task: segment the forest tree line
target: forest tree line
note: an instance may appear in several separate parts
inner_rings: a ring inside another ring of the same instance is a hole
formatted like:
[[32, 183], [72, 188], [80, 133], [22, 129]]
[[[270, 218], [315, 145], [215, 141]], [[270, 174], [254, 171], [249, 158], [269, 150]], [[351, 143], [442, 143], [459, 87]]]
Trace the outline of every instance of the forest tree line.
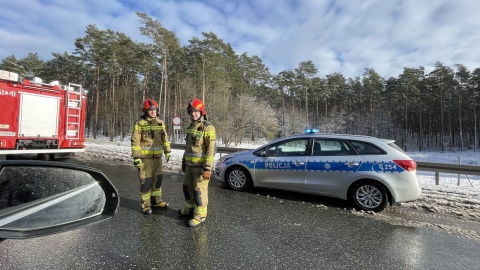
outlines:
[[423, 67], [406, 67], [397, 77], [383, 78], [373, 69], [366, 67], [362, 76], [347, 78], [338, 72], [319, 78], [317, 69], [312, 61], [300, 62], [297, 68], [272, 74], [258, 56], [250, 56], [246, 53], [237, 54], [230, 45], [211, 32], [202, 33], [202, 37], [192, 37], [185, 46], [181, 46], [176, 34], [162, 26], [161, 22], [139, 12], [140, 33], [150, 39], [151, 43], [135, 42], [123, 33], [99, 29], [94, 25], [87, 25], [84, 36], [75, 39], [73, 52], [54, 52], [51, 59], [46, 61], [40, 59], [37, 53], [29, 53], [25, 58], [18, 58], [13, 55], [1, 60], [0, 69], [15, 72], [26, 78], [40, 77], [45, 82], [57, 80], [63, 84], [78, 83], [88, 90], [86, 133], [94, 138], [102, 136], [127, 138], [131, 133], [132, 124], [141, 115], [141, 102], [147, 98], [154, 98], [160, 105], [160, 116], [167, 124], [169, 134], [173, 134], [172, 118], [179, 115], [182, 119], [182, 131], [190, 124], [186, 109], [190, 99], [197, 98], [205, 101], [208, 119], [216, 126], [218, 141], [227, 146], [264, 139], [269, 140], [279, 137], [303, 132], [305, 128], [317, 127], [322, 132], [368, 135], [384, 138], [395, 139], [398, 145], [407, 151], [476, 149], [478, 144], [477, 130], [478, 122], [477, 102], [480, 92], [480, 67], [470, 72], [463, 64], [456, 64], [451, 68], [437, 61], [433, 71], [427, 74]]

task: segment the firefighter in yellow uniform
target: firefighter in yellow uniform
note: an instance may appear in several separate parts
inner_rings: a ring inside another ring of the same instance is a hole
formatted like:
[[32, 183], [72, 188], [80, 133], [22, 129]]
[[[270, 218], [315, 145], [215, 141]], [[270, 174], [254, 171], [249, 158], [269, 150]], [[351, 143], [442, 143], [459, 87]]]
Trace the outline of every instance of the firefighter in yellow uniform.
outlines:
[[204, 103], [198, 99], [194, 99], [188, 104], [187, 111], [191, 118], [192, 123], [187, 130], [186, 143], [186, 148], [182, 160], [182, 170], [185, 174], [183, 185], [183, 191], [185, 199], [185, 205], [178, 212], [181, 216], [185, 216], [190, 218], [187, 223], [189, 227], [194, 227], [205, 221], [207, 215], [208, 195], [208, 185], [210, 178], [211, 171], [213, 167], [215, 151], [216, 135], [214, 126], [206, 120], [207, 114]]
[[142, 213], [148, 215], [152, 214], [152, 207], [157, 207], [164, 208], [168, 206], [168, 202], [162, 201], [162, 184], [163, 180], [162, 161], [162, 155], [165, 154], [166, 161], [169, 161], [171, 150], [170, 144], [164, 122], [157, 117], [159, 109], [158, 105], [153, 99], [146, 99], [142, 104], [142, 110], [143, 114], [134, 124], [131, 140], [132, 156], [134, 160], [134, 166], [138, 168], [139, 174]]

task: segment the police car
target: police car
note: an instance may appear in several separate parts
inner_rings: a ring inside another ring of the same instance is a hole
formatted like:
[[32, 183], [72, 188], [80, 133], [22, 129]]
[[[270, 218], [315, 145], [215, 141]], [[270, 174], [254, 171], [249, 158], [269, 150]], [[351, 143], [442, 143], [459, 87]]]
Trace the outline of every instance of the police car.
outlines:
[[354, 207], [361, 210], [380, 212], [389, 204], [417, 200], [421, 195], [421, 191], [416, 174], [416, 162], [405, 153], [391, 140], [381, 139], [369, 136], [330, 134], [307, 133], [295, 135], [277, 140], [253, 150], [249, 150], [226, 155], [219, 159], [215, 167], [215, 179], [226, 183], [233, 190], [244, 191], [251, 186], [287, 190], [338, 198], [352, 202]]

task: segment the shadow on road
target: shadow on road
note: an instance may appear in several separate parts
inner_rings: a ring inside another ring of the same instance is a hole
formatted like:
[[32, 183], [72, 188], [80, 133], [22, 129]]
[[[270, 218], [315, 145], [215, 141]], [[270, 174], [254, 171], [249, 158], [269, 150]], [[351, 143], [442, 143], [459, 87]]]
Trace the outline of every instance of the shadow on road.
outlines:
[[[329, 207], [346, 209], [351, 210], [353, 208], [349, 202], [341, 199], [334, 198], [311, 194], [306, 194], [290, 191], [270, 189], [267, 188], [253, 187], [244, 192], [260, 195], [266, 197], [274, 197], [280, 199], [300, 202], [304, 202], [314, 204], [319, 204], [324, 205]], [[237, 192], [224, 185], [220, 185], [222, 189], [229, 190], [233, 192]]]
[[[179, 215], [178, 213], [178, 209], [175, 209], [168, 207], [164, 208], [152, 208], [153, 214], [154, 215], [160, 215], [174, 220], [178, 220], [180, 224], [186, 226], [186, 222], [188, 219]], [[138, 215], [144, 215], [141, 213], [141, 209], [140, 202], [138, 201], [123, 197], [120, 197], [120, 206], [121, 208], [130, 210], [138, 213]]]

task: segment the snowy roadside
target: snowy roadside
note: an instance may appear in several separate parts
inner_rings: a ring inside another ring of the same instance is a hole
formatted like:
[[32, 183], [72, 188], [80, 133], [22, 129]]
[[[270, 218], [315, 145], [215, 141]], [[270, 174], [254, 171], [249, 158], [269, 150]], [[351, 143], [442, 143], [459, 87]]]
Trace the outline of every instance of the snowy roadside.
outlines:
[[[399, 207], [391, 207], [380, 213], [376, 213], [357, 211], [351, 211], [351, 214], [367, 216], [377, 219], [383, 220], [392, 224], [419, 227], [425, 227], [439, 229], [473, 238], [480, 239], [480, 176], [460, 176], [460, 186], [458, 186], [458, 175], [440, 174], [440, 185], [435, 185], [434, 172], [417, 171], [419, 183], [422, 189], [422, 197], [415, 202], [401, 203]], [[103, 160], [114, 161], [126, 164], [132, 164], [130, 141], [118, 142], [98, 141], [88, 140], [86, 144], [86, 153], [77, 154], [77, 158], [83, 160]], [[459, 163], [473, 165], [480, 165], [480, 153], [471, 151], [446, 153], [430, 152], [407, 153], [417, 161], [447, 163]], [[171, 171], [180, 171], [183, 150], [173, 149], [169, 163], [164, 162], [164, 169]], [[217, 153], [216, 160], [221, 156]], [[241, 146], [245, 148], [254, 148], [247, 146]]]

